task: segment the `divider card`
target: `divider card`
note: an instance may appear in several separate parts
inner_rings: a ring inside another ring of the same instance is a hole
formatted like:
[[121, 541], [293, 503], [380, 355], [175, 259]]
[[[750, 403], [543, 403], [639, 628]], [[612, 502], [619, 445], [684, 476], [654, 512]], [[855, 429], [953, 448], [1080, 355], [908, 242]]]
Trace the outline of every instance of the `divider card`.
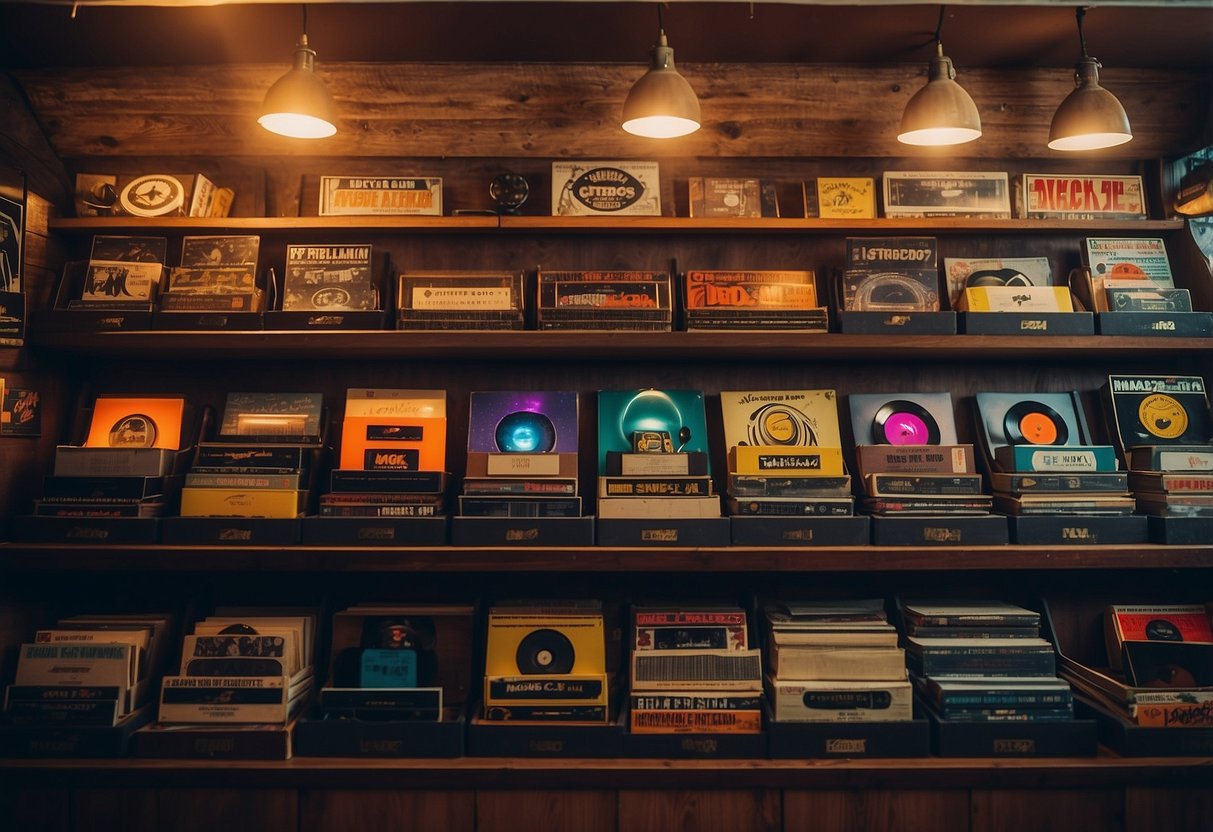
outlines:
[[383, 389], [352, 388], [347, 391], [339, 465], [341, 469], [367, 469], [385, 466], [376, 464], [376, 454], [392, 454], [408, 461], [412, 470], [444, 471], [447, 429], [446, 410], [446, 392], [441, 390]]
[[706, 456], [709, 451], [703, 393], [698, 391], [645, 389], [629, 391], [598, 391], [598, 433], [600, 474], [607, 475], [607, 452], [631, 453], [634, 449], [633, 434], [641, 432], [651, 432], [668, 434], [673, 453], [701, 452]]
[[578, 449], [578, 393], [566, 391], [492, 391], [471, 393], [468, 441], [468, 452], [473, 453], [522, 453], [526, 454], [559, 453], [576, 454]]
[[799, 391], [722, 391], [720, 395], [726, 448], [745, 446], [841, 447], [841, 440], [837, 408], [837, 396], [835, 390], [803, 390]]

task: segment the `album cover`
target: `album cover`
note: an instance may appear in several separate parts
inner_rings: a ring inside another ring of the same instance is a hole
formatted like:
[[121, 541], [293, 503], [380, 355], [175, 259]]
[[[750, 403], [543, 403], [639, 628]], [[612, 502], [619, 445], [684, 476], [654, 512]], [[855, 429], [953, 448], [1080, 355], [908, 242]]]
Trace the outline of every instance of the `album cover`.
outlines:
[[841, 447], [836, 394], [834, 390], [802, 390], [798, 391], [722, 391], [720, 395], [726, 448], [745, 446]]
[[444, 271], [439, 270], [400, 273], [397, 296], [397, 329], [523, 329], [525, 304], [522, 272], [462, 271]]
[[153, 448], [173, 450], [181, 449], [183, 440], [182, 426], [186, 405], [184, 397], [164, 396], [134, 396], [98, 395], [94, 403], [89, 430], [84, 446], [95, 448]]
[[598, 392], [598, 417], [599, 473], [607, 475], [607, 456], [609, 452], [631, 453], [635, 450], [634, 439], [637, 433], [654, 433], [669, 437], [672, 453], [679, 454], [697, 452], [707, 456], [708, 442], [703, 393], [698, 391], [645, 389], [630, 391], [603, 390]]
[[470, 394], [468, 452], [537, 454], [542, 453], [578, 453], [578, 392], [531, 391], [491, 392], [477, 391]]
[[1069, 288], [1062, 286], [970, 286], [963, 290], [958, 306], [958, 310], [970, 312], [1008, 312], [1012, 313], [1031, 312], [1074, 312], [1073, 304]]
[[1076, 174], [1023, 174], [1019, 183], [1021, 188], [1023, 217], [1038, 219], [1147, 219], [1142, 176], [1107, 176]]
[[167, 292], [176, 295], [253, 295], [258, 291], [254, 271], [248, 267], [192, 268], [170, 268]]
[[1048, 257], [982, 258], [955, 258], [945, 257], [943, 261], [946, 286], [950, 307], [956, 309], [965, 288], [988, 286], [1047, 286], [1060, 284], [1053, 277]]
[[749, 178], [691, 177], [688, 182], [688, 198], [689, 216], [695, 218], [728, 217], [762, 217], [762, 200], [760, 179]]
[[10, 436], [41, 436], [41, 402], [40, 395], [36, 390], [5, 387], [4, 380], [0, 378], [0, 393], [3, 399], [3, 405], [0, 411], [0, 434]]
[[1160, 238], [1092, 238], [1084, 239], [1082, 260], [1089, 274], [1089, 286], [1085, 287], [1091, 296], [1086, 299], [1094, 311], [1102, 312], [1109, 311], [1106, 292], [1112, 288], [1174, 288], [1174, 281], [1164, 240]]
[[[806, 194], [806, 208], [805, 216], [817, 216], [821, 218], [858, 219], [876, 218], [875, 180], [870, 177], [818, 177], [816, 180], [804, 183]], [[815, 189], [817, 211], [814, 215], [809, 213], [810, 201], [807, 197], [807, 193], [810, 188]]]
[[373, 280], [371, 261], [373, 248], [369, 245], [288, 245], [286, 258], [281, 310], [286, 311], [341, 310], [373, 310], [378, 308], [378, 292]]
[[1008, 445], [1044, 445], [1048, 446], [1089, 445], [1090, 438], [1082, 408], [1080, 394], [1076, 391], [1065, 393], [1015, 393], [989, 392], [977, 393], [975, 397], [980, 437], [985, 450], [991, 457], [995, 448]]
[[23, 256], [24, 206], [22, 202], [0, 195], [0, 292], [19, 292], [21, 288], [21, 277], [24, 262]]
[[1205, 381], [1200, 376], [1117, 376], [1110, 376], [1102, 391], [1110, 428], [1122, 451], [1138, 446], [1169, 445], [1204, 445], [1213, 441], [1213, 426]]
[[258, 438], [290, 442], [304, 442], [319, 438], [321, 431], [322, 393], [270, 393], [228, 392], [219, 433], [226, 440], [251, 440]]
[[319, 216], [368, 215], [418, 215], [443, 216], [443, 181], [441, 177], [374, 176], [354, 177], [320, 176]]
[[180, 266], [186, 268], [243, 267], [255, 271], [258, 259], [260, 238], [255, 235], [241, 235], [237, 236], [188, 236], [183, 238]]
[[368, 452], [398, 452], [413, 459], [413, 470], [445, 471], [446, 429], [446, 394], [444, 390], [410, 390], [351, 388], [347, 392], [341, 440], [339, 466], [343, 470], [372, 468], [367, 459]]
[[743, 271], [695, 270], [686, 272], [686, 308], [688, 316], [698, 313], [716, 313], [723, 314], [756, 310], [771, 311], [802, 311], [818, 307], [814, 272], [806, 270], [765, 270]]
[[150, 302], [154, 300], [163, 272], [162, 264], [133, 262], [129, 263], [90, 261], [84, 281], [80, 300], [86, 303], [95, 303], [119, 301], [128, 302]]
[[553, 216], [578, 216], [661, 215], [659, 169], [657, 161], [561, 161], [552, 163], [551, 192], [551, 210]]
[[154, 263], [162, 265], [166, 262], [167, 248], [167, 238], [162, 237], [97, 235], [93, 237], [89, 260], [95, 262]]
[[883, 176], [884, 216], [889, 217], [962, 217], [1011, 218], [1008, 178], [1006, 172], [962, 171], [914, 172], [886, 171]]
[[855, 445], [957, 445], [957, 440], [951, 394], [946, 393], [898, 393], [852, 394], [848, 397]]
[[846, 238], [846, 268], [843, 272], [840, 293], [842, 309], [849, 311], [940, 311], [939, 281], [936, 238], [923, 237], [896, 237], [892, 238]]

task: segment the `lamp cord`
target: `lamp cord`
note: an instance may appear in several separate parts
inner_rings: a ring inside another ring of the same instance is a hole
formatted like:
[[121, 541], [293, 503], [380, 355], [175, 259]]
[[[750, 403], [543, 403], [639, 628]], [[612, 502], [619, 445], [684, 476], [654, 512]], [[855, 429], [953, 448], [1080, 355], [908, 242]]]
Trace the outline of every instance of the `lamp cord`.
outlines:
[[946, 5], [941, 4], [939, 14], [937, 25], [934, 35], [934, 40], [937, 45], [941, 44], [941, 33], [945, 15]]
[[1084, 59], [1088, 57], [1087, 49], [1083, 27], [1083, 20], [1086, 13], [1086, 7], [1080, 6], [1076, 8], [1076, 18], [1081, 50], [1081, 55]]
[[662, 8], [662, 3], [658, 2], [657, 7], [657, 13], [659, 25], [659, 32], [664, 35], [664, 28]]
[[307, 3], [301, 4], [302, 12], [302, 32], [305, 37], [307, 33]]

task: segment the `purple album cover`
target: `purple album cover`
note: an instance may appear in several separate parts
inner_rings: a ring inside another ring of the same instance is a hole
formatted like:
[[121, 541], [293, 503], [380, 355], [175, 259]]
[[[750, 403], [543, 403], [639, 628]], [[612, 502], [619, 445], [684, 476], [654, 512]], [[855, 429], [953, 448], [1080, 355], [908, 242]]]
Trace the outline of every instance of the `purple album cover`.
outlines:
[[470, 404], [468, 452], [517, 453], [577, 453], [578, 397], [577, 392], [529, 391], [497, 392], [471, 392]]

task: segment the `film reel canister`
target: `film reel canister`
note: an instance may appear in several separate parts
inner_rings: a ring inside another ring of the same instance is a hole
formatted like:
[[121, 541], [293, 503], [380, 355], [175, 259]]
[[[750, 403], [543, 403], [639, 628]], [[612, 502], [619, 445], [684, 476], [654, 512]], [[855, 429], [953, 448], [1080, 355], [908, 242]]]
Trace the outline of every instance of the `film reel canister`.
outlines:
[[566, 674], [572, 671], [576, 656], [572, 642], [562, 633], [556, 630], [544, 628], [532, 631], [522, 638], [516, 652], [516, 662], [519, 672], [523, 674]]
[[904, 445], [936, 445], [940, 443], [940, 431], [936, 420], [925, 408], [914, 402], [903, 400], [896, 400], [887, 403], [880, 407], [873, 420], [872, 437], [875, 444]]
[[1008, 409], [1004, 418], [1004, 433], [1009, 443], [1015, 445], [1027, 444], [1034, 445], [1065, 445], [1069, 439], [1068, 430], [1064, 420], [1059, 413], [1045, 404], [1033, 401], [1024, 401], [1017, 403]]
[[497, 425], [494, 436], [497, 448], [503, 453], [549, 453], [556, 445], [556, 430], [551, 420], [545, 414], [529, 411], [515, 411], [503, 417]]

